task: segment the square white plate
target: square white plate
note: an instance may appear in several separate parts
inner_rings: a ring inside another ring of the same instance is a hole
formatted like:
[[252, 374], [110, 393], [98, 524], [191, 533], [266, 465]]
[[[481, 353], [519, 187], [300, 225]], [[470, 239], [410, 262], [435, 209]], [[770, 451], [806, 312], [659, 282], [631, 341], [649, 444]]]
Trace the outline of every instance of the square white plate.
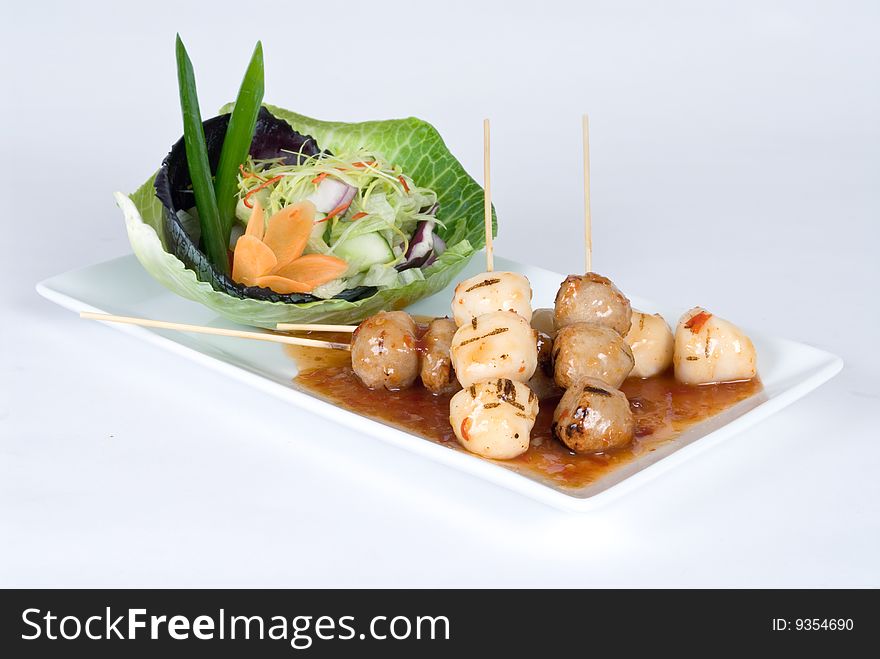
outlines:
[[[800, 398], [838, 373], [844, 364], [838, 356], [801, 344], [750, 333], [759, 355], [759, 372], [765, 391], [688, 430], [672, 442], [625, 465], [593, 483], [578, 490], [563, 489], [506, 468], [501, 464], [449, 448], [346, 410], [294, 388], [291, 383], [296, 374], [295, 364], [277, 344], [143, 328], [128, 325], [112, 324], [117, 329], [195, 361], [298, 406], [358, 431], [478, 476], [561, 509], [588, 511], [684, 462], [692, 456], [724, 440]], [[47, 279], [36, 286], [39, 294], [73, 311], [93, 311], [224, 327], [235, 327], [203, 306], [176, 296], [151, 278], [133, 256], [127, 256]], [[533, 286], [535, 308], [551, 306], [563, 274], [496, 258], [496, 269], [525, 273]], [[436, 316], [447, 315], [453, 286], [410, 307], [412, 313]], [[632, 296], [633, 307], [662, 314], [673, 323], [685, 309], [669, 309]], [[483, 264], [477, 255], [459, 279], [479, 273]]]

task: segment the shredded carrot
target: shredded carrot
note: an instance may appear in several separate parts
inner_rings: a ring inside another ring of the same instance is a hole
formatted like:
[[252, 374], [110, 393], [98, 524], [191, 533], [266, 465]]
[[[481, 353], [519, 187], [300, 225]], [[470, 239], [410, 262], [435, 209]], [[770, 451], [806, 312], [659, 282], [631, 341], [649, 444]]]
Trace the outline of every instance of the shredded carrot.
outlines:
[[244, 169], [243, 164], [240, 164], [239, 167], [240, 172], [243, 178], [256, 178], [262, 181], [266, 180], [254, 172], [247, 171]]
[[311, 180], [311, 183], [317, 185], [321, 183], [328, 175], [328, 173], [327, 172], [323, 172]]
[[398, 175], [398, 179], [407, 193], [411, 192], [410, 191], [409, 187], [406, 181], [402, 175]]
[[699, 333], [707, 321], [711, 318], [712, 314], [704, 311], [697, 314], [691, 318], [685, 323], [684, 327], [691, 330], [695, 334]]
[[279, 175], [264, 181], [259, 185], [252, 189], [247, 193], [243, 199], [244, 205], [249, 208], [253, 208], [253, 204], [250, 201], [250, 197], [257, 192], [262, 189], [282, 179], [284, 177]]
[[368, 213], [364, 212], [359, 212], [352, 216], [351, 221], [355, 221], [364, 217], [368, 215]]
[[349, 203], [341, 204], [329, 212], [325, 218], [322, 221], [328, 220], [345, 211], [350, 205], [351, 201], [347, 202]]
[[358, 161], [360, 162], [356, 162], [352, 163], [354, 167], [359, 168], [363, 168], [375, 166], [377, 164], [376, 161], [362, 162]]

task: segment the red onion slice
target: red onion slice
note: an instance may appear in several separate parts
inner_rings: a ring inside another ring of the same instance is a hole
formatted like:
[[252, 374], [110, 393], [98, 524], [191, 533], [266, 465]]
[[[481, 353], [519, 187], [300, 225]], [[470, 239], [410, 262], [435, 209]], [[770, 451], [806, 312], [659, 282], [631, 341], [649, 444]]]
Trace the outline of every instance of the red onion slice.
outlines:
[[341, 206], [346, 207], [351, 203], [357, 191], [356, 188], [345, 183], [336, 178], [326, 177], [319, 184], [317, 188], [307, 199], [315, 205], [317, 211], [323, 213], [328, 213]]

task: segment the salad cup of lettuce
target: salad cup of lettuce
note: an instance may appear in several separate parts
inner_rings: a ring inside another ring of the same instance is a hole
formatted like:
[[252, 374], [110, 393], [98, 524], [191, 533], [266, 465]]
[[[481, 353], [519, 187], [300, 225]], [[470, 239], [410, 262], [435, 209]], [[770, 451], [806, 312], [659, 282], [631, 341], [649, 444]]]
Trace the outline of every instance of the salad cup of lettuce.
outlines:
[[262, 103], [263, 81], [262, 48], [257, 46], [235, 103], [221, 109], [219, 116], [201, 121], [191, 63], [178, 37], [178, 70], [185, 135], [172, 147], [157, 173], [131, 195], [116, 193], [133, 250], [144, 268], [158, 281], [177, 294], [203, 304], [235, 322], [272, 329], [280, 322], [313, 323], [355, 323], [378, 311], [402, 308], [447, 286], [484, 243], [482, 188], [467, 174], [432, 126], [417, 118], [357, 123], [325, 122]]

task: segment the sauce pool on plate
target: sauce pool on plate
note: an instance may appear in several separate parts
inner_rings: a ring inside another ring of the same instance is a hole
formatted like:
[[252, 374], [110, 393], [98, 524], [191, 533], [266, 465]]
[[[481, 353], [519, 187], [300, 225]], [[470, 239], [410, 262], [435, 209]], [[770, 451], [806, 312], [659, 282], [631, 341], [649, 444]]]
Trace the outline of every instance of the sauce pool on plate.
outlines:
[[[758, 378], [747, 381], [697, 386], [678, 383], [670, 372], [646, 379], [628, 378], [621, 388], [629, 400], [636, 424], [635, 439], [629, 447], [594, 455], [574, 454], [552, 436], [550, 427], [559, 396], [540, 399], [540, 411], [532, 433], [531, 447], [522, 456], [497, 463], [530, 477], [568, 489], [578, 489], [589, 485], [635, 459], [672, 442], [686, 430], [761, 392], [763, 386]], [[371, 390], [363, 386], [351, 368], [348, 352], [286, 345], [287, 353], [296, 361], [299, 372], [293, 382], [298, 388], [350, 411], [401, 429], [452, 449], [464, 451], [457, 441], [449, 421], [449, 401], [452, 395], [434, 395], [419, 384], [401, 391]], [[349, 336], [322, 334], [321, 339], [348, 342]]]

